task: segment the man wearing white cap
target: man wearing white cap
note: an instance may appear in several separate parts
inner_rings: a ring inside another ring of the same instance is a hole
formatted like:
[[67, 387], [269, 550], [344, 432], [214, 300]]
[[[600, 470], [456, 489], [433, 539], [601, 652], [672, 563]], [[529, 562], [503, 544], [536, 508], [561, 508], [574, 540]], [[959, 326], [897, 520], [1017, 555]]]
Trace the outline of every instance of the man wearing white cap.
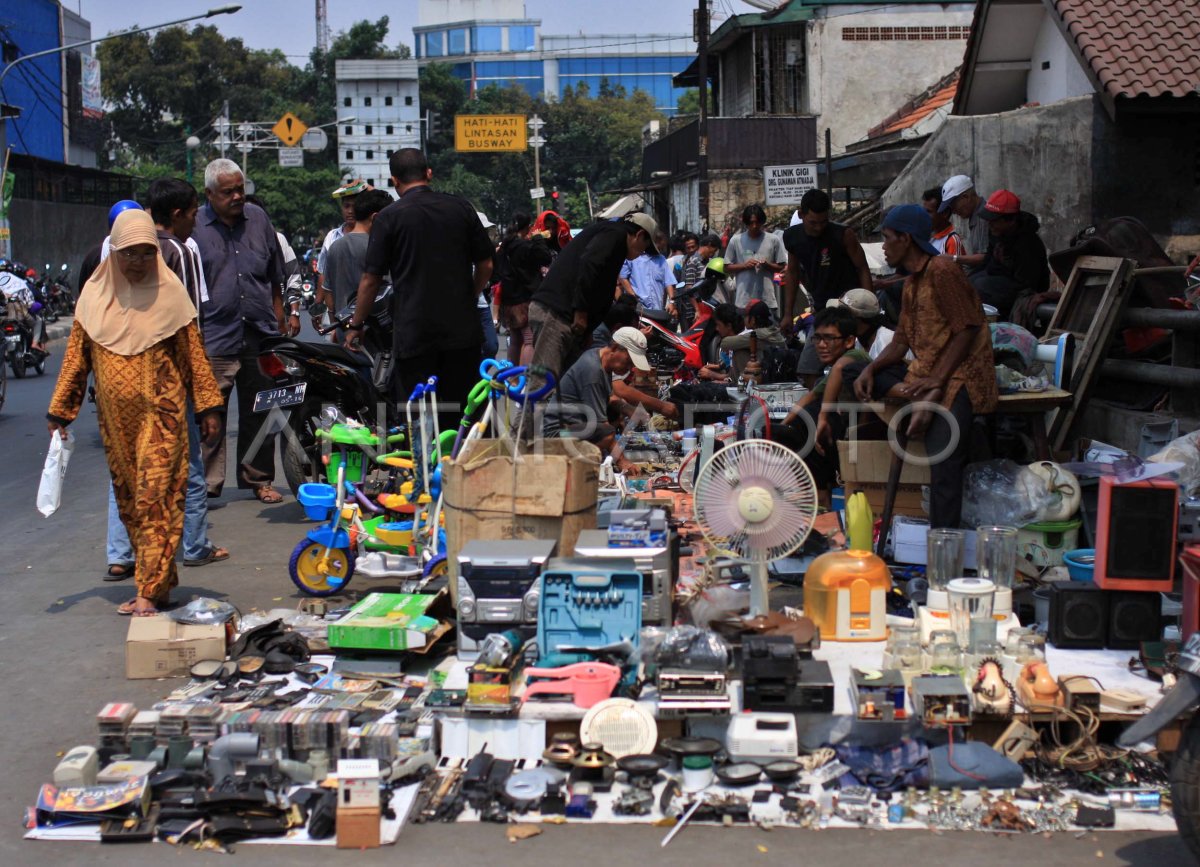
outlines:
[[986, 198], [979, 195], [971, 178], [965, 175], [953, 175], [943, 184], [941, 194], [942, 201], [938, 211], [944, 213], [948, 211], [966, 222], [967, 229], [965, 235], [967, 253], [955, 256], [955, 261], [971, 270], [984, 265], [990, 238], [989, 224], [982, 215], [986, 202]]
[[[620, 471], [628, 467], [616, 438], [616, 430], [608, 421], [614, 378], [624, 379], [634, 367], [644, 371], [652, 370], [646, 354], [647, 338], [636, 328], [628, 326], [616, 329], [608, 346], [595, 348], [584, 352], [558, 383], [557, 396], [546, 412], [543, 428], [545, 436], [565, 435], [595, 443], [604, 454], [611, 454]], [[619, 408], [621, 416], [629, 416], [635, 409], [622, 401]]]
[[891, 343], [894, 335], [892, 330], [882, 326], [880, 317], [881, 309], [877, 296], [871, 291], [859, 288], [849, 290], [839, 297], [831, 299], [827, 302], [827, 307], [846, 307], [856, 318], [859, 345], [874, 359]]

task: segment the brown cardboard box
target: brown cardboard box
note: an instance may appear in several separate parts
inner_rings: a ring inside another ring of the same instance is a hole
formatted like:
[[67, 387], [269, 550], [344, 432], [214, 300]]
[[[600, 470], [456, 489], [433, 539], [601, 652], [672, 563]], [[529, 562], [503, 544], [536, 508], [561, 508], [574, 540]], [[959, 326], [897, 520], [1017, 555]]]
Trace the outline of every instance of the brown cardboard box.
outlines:
[[202, 625], [180, 624], [163, 615], [152, 617], [135, 617], [130, 620], [126, 643], [126, 675], [128, 679], [140, 679], [185, 676], [196, 662], [207, 659], [225, 659], [225, 625]]
[[[476, 440], [446, 467], [444, 512], [448, 551], [457, 551], [470, 540], [549, 539], [558, 540], [558, 556], [571, 556], [581, 529], [595, 529], [600, 449], [588, 442], [573, 440], [547, 439], [522, 446], [515, 473], [510, 441]], [[450, 586], [453, 600], [457, 605], [457, 559], [449, 556]]]
[[[846, 497], [857, 491], [864, 491], [875, 515], [880, 516], [883, 510], [887, 482], [893, 453], [889, 441], [856, 440], [838, 442], [840, 467]], [[902, 469], [894, 507], [894, 514], [915, 517], [923, 517], [921, 486], [930, 483], [929, 467], [906, 461]], [[923, 443], [915, 442], [909, 445], [909, 451], [921, 457], [925, 454]]]
[[380, 832], [381, 813], [380, 806], [370, 807], [339, 808], [336, 813], [336, 848], [341, 849], [363, 849], [380, 847]]

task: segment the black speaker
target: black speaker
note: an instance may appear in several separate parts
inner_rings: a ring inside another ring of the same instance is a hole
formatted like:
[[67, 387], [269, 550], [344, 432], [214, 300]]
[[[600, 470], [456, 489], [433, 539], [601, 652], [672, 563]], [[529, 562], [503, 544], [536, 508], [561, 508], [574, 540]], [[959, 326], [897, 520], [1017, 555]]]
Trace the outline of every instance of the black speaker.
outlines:
[[1109, 591], [1107, 638], [1106, 647], [1112, 649], [1137, 649], [1141, 642], [1161, 640], [1163, 630], [1160, 592]]
[[[1097, 649], [1105, 647], [1106, 636], [1109, 625], [1109, 593], [1093, 585], [1073, 582], [1059, 582], [1051, 585], [1048, 631], [1048, 640], [1054, 647], [1076, 649]], [[1133, 593], [1124, 595], [1140, 595]]]

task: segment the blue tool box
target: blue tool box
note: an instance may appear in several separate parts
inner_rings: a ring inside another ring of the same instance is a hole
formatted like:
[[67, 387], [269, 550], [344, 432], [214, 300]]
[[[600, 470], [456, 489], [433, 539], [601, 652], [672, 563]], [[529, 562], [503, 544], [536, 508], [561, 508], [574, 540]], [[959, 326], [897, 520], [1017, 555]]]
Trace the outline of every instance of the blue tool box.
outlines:
[[596, 558], [580, 559], [557, 558], [550, 561], [543, 574], [538, 616], [538, 650], [542, 657], [559, 652], [561, 647], [599, 647], [628, 640], [637, 645], [642, 622], [642, 574], [630, 568], [628, 560], [610, 561]]

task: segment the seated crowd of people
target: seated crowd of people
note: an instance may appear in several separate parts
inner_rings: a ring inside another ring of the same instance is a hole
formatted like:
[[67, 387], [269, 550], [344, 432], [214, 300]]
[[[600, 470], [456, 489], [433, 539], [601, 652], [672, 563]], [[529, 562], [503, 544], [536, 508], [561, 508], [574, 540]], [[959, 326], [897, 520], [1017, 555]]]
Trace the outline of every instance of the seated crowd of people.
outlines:
[[845, 439], [863, 401], [903, 404], [902, 436], [924, 440], [931, 464], [931, 525], [956, 526], [961, 512], [960, 478], [968, 456], [974, 417], [994, 412], [998, 396], [988, 318], [1007, 319], [1016, 307], [1049, 288], [1049, 270], [1036, 219], [1010, 190], [999, 190], [984, 198], [967, 175], [956, 175], [924, 193], [921, 203], [895, 206], [886, 212], [880, 225], [885, 262], [904, 279], [875, 284], [860, 239], [851, 227], [830, 220], [830, 197], [820, 189], [807, 192], [786, 230], [772, 231], [762, 207], [750, 204], [741, 214], [742, 230], [726, 234], [679, 232], [669, 240], [648, 214], [590, 225], [568, 241], [531, 227], [529, 217], [519, 215], [499, 249], [510, 261], [499, 268], [503, 312], [511, 298], [524, 305], [521, 317], [504, 317], [510, 328], [510, 357], [560, 373], [556, 394], [545, 414], [544, 434], [588, 439], [625, 468], [618, 431], [639, 410], [678, 419], [680, 408], [637, 374], [652, 371], [647, 338], [656, 327], [675, 329], [695, 351], [680, 368], [685, 379], [731, 385], [761, 374], [763, 358], [774, 359], [806, 388], [803, 398], [772, 429], [772, 438], [801, 454], [824, 492], [838, 484], [837, 440]]

